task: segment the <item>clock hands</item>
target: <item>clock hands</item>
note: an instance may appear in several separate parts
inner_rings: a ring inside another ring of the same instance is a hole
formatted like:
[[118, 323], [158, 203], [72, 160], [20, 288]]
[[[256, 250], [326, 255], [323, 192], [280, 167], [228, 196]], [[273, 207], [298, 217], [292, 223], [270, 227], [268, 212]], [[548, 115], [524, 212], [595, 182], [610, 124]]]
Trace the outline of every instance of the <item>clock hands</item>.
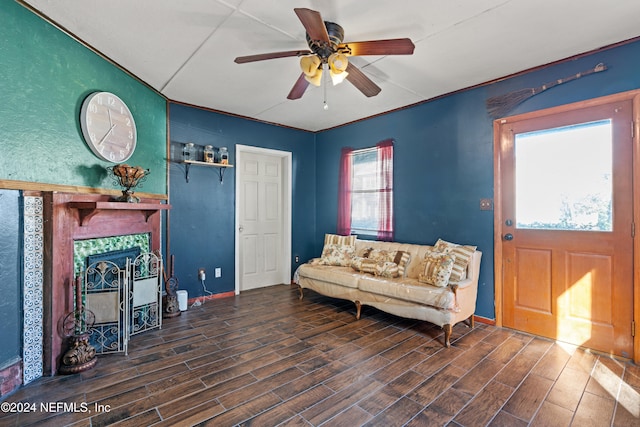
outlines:
[[113, 125], [112, 123], [107, 133], [102, 137], [98, 143], [98, 146], [102, 145], [103, 143], [116, 126], [115, 122]]

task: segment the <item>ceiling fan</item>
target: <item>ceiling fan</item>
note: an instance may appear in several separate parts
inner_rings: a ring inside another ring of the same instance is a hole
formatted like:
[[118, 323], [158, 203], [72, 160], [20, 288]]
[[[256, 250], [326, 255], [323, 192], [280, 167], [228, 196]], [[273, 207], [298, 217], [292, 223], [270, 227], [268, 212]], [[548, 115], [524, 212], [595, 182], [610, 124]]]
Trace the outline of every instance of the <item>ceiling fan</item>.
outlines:
[[415, 47], [412, 41], [408, 38], [352, 42], [343, 43], [344, 31], [340, 25], [323, 20], [319, 12], [305, 8], [293, 8], [296, 14], [300, 20], [306, 31], [306, 39], [310, 50], [298, 50], [268, 53], [237, 57], [234, 61], [239, 64], [271, 59], [296, 56], [300, 58], [300, 67], [303, 71], [286, 98], [294, 100], [301, 98], [310, 83], [317, 86], [321, 85], [323, 71], [328, 71], [332, 81], [336, 84], [346, 79], [365, 95], [369, 97], [376, 95], [382, 90], [358, 68], [347, 60], [349, 56], [378, 55], [409, 55], [413, 53]]

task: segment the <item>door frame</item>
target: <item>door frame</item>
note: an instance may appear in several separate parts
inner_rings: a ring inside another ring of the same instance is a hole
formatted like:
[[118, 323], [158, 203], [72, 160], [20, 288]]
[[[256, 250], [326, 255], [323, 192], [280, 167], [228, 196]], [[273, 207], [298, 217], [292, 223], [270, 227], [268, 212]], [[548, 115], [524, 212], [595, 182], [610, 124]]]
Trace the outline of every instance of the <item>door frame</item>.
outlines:
[[241, 162], [243, 155], [248, 153], [266, 155], [279, 157], [282, 163], [282, 188], [283, 192], [282, 199], [282, 228], [283, 232], [282, 239], [283, 243], [282, 266], [282, 283], [289, 283], [291, 280], [291, 265], [292, 207], [292, 154], [291, 152], [246, 145], [237, 144], [235, 148], [235, 156], [237, 168], [236, 173], [235, 208], [235, 294], [239, 295], [240, 291], [240, 232], [238, 224], [240, 223], [239, 216], [239, 201], [242, 194], [242, 186], [238, 184], [242, 175]]
[[[502, 192], [501, 163], [503, 142], [501, 139], [502, 127], [516, 121], [563, 113], [572, 110], [626, 100], [632, 100], [633, 104], [632, 118], [633, 122], [632, 154], [633, 182], [633, 224], [640, 224], [640, 162], [640, 89], [596, 98], [536, 111], [497, 119], [493, 121], [494, 159], [494, 305], [496, 326], [503, 327], [503, 268], [502, 264], [503, 250], [502, 246], [503, 224], [502, 211], [503, 197]], [[636, 331], [633, 340], [633, 359], [636, 364], [640, 362], [640, 233], [636, 233], [633, 240], [633, 295], [633, 319]]]

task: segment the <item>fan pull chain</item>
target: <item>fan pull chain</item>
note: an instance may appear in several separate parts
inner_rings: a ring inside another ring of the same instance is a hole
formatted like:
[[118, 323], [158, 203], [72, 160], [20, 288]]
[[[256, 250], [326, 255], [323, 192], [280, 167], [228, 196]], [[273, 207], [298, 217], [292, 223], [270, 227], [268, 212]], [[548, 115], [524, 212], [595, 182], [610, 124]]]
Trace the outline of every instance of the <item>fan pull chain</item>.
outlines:
[[323, 64], [324, 78], [325, 81], [323, 86], [324, 96], [323, 109], [328, 111], [329, 107], [329, 106], [327, 102], [327, 89], [329, 82], [329, 75], [328, 64], [324, 63], [326, 64]]

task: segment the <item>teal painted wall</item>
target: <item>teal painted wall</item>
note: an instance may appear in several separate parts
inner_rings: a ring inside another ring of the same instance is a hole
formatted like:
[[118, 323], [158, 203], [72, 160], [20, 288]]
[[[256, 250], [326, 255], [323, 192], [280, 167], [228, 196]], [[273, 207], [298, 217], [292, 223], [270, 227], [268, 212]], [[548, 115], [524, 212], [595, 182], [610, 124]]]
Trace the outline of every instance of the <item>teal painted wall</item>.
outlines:
[[112, 165], [95, 157], [83, 140], [78, 118], [82, 101], [90, 93], [96, 91], [111, 91], [127, 103], [136, 121], [138, 140], [136, 151], [127, 163], [151, 169], [151, 174], [140, 191], [166, 195], [166, 99], [20, 5], [12, 1], [3, 1], [0, 5], [0, 68], [1, 72], [0, 87], [0, 179], [113, 189], [118, 188], [107, 174], [105, 167]]
[[21, 357], [22, 327], [22, 298], [21, 273], [22, 267], [21, 256], [21, 223], [19, 214], [21, 207], [20, 195], [18, 191], [0, 189], [0, 291], [2, 295], [0, 299], [0, 341], [0, 370], [8, 362], [14, 361]]
[[[2, 0], [0, 7], [0, 180], [112, 189], [118, 188], [107, 175], [106, 167], [112, 165], [95, 157], [83, 140], [79, 123], [80, 106], [87, 95], [95, 91], [109, 91], [115, 93], [127, 103], [136, 120], [138, 139], [136, 151], [128, 163], [151, 169], [151, 174], [140, 191], [161, 195], [167, 195], [166, 149], [167, 139], [166, 99], [14, 1]], [[2, 233], [0, 244], [0, 283], [2, 322], [0, 367], [22, 355], [22, 255], [19, 249], [21, 238], [20, 227], [19, 191], [0, 191], [0, 220]]]

